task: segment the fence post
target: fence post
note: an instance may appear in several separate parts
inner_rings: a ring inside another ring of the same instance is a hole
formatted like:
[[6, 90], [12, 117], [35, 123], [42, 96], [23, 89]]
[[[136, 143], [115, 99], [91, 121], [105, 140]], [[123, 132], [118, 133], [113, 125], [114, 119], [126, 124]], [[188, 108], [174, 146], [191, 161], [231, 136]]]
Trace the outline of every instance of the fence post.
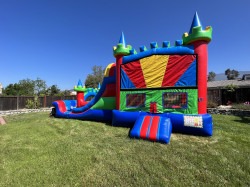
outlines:
[[44, 95], [44, 101], [43, 106], [45, 109], [46, 105], [46, 95]]
[[17, 96], [17, 104], [16, 107], [18, 111], [19, 108], [19, 96]]

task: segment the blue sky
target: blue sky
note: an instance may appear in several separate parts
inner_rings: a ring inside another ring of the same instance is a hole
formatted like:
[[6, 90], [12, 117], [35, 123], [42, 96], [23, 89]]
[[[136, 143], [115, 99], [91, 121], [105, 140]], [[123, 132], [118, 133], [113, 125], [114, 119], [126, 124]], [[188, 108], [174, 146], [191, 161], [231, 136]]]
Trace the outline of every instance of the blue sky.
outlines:
[[208, 70], [217, 73], [222, 73], [228, 68], [244, 71], [250, 71], [250, 34], [250, 0], [212, 0], [208, 1], [196, 0], [174, 0], [129, 0], [125, 1], [103, 0], [94, 0], [90, 1], [84, 0], [0, 0], [0, 81], [4, 87], [11, 83], [16, 83], [20, 80], [28, 78], [33, 79], [40, 78], [46, 81], [48, 86], [55, 84], [61, 89], [72, 89], [80, 79], [84, 82], [87, 75], [92, 72], [91, 68], [95, 65], [100, 65], [104, 67], [115, 60], [112, 49], [118, 42], [122, 31], [124, 32], [127, 44], [132, 45], [138, 52], [140, 46], [144, 45], [149, 48], [150, 42], [158, 42], [159, 47], [165, 41], [170, 41], [173, 46], [175, 40], [182, 39], [182, 34], [189, 31], [193, 16], [196, 10], [204, 28], [211, 25], [213, 29], [213, 38], [208, 48], [209, 52], [209, 59]]

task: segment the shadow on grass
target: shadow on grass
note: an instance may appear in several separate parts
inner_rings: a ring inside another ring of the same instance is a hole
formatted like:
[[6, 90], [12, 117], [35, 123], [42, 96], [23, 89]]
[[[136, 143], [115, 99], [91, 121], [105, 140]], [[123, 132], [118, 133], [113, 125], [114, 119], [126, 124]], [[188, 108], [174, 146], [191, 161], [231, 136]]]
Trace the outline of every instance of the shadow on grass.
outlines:
[[116, 126], [112, 125], [112, 123], [107, 122], [103, 123], [108, 126], [111, 126], [115, 128], [123, 128], [130, 129], [133, 127], [128, 125], [127, 126], [125, 125], [120, 125]]
[[237, 120], [239, 119], [235, 120], [234, 121], [236, 122], [248, 125], [250, 125], [250, 117], [244, 116], [237, 116], [241, 119]]
[[112, 123], [108, 122], [103, 123], [108, 126], [112, 126]]

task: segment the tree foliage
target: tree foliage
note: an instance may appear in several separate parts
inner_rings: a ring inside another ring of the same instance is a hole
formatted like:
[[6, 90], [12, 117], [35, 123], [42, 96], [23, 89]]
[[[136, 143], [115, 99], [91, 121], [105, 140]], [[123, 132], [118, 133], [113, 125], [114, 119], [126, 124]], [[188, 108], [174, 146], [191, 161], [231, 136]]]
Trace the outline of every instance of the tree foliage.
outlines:
[[226, 71], [225, 69], [225, 75], [226, 75], [228, 80], [232, 80], [236, 79], [239, 75], [239, 72], [238, 71], [233, 69], [232, 71], [229, 67]]
[[[25, 79], [21, 80], [17, 83], [7, 85], [3, 90], [3, 96], [37, 96], [35, 97], [42, 96], [46, 96], [44, 95], [51, 96], [63, 96], [70, 95], [70, 91], [69, 90], [65, 90], [61, 91], [57, 85], [53, 85], [49, 87], [47, 87], [46, 81], [39, 78], [35, 79], [37, 80]], [[28, 103], [26, 103], [30, 106], [37, 106], [40, 104], [36, 104], [40, 101], [33, 100]]]
[[233, 84], [229, 84], [231, 85], [227, 85], [225, 88], [227, 92], [231, 92], [231, 93], [236, 91], [237, 88], [238, 90], [238, 86]]
[[46, 90], [47, 86], [45, 81], [39, 78], [37, 78], [34, 82], [34, 92], [36, 95], [40, 95], [43, 94], [43, 96], [46, 92]]
[[216, 76], [215, 72], [211, 71], [210, 73], [209, 71], [208, 80], [209, 81], [214, 81]]
[[16, 83], [7, 85], [3, 91], [3, 94], [9, 96], [28, 96], [39, 95], [45, 93], [46, 89], [46, 82], [43, 80], [39, 78], [35, 79], [37, 80], [25, 79], [20, 80], [18, 83]]
[[35, 85], [33, 80], [29, 79], [24, 79], [22, 80], [21, 80], [18, 82], [19, 88], [20, 86], [19, 95], [24, 95], [29, 96], [34, 95], [34, 89]]
[[46, 95], [52, 95], [50, 96], [60, 95], [61, 93], [61, 92], [57, 85], [53, 85], [46, 90]]
[[70, 93], [70, 90], [63, 90], [65, 91], [61, 91], [60, 94], [62, 96], [66, 96], [70, 95], [71, 91]]
[[103, 66], [96, 66], [96, 65], [92, 67], [92, 74], [88, 74], [86, 79], [85, 82], [85, 86], [88, 88], [97, 88], [100, 82], [101, 85], [104, 75], [104, 70], [106, 70], [101, 67]]
[[21, 96], [30, 96], [34, 95], [34, 81], [33, 81], [29, 79], [25, 79], [21, 80], [17, 83], [13, 84], [9, 84], [3, 91], [4, 96], [5, 95], [16, 96], [20, 95]]
[[18, 95], [19, 91], [19, 85], [15, 83], [16, 84], [10, 84], [3, 89], [3, 95], [7, 95], [12, 96]]

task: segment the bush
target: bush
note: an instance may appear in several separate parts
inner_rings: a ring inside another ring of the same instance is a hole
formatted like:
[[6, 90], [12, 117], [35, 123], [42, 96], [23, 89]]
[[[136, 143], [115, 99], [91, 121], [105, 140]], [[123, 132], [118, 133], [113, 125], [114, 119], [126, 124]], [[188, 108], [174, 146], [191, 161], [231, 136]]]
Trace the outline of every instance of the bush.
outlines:
[[41, 104], [39, 99], [38, 96], [35, 96], [34, 99], [28, 99], [26, 102], [26, 103], [25, 107], [29, 109], [37, 109], [41, 107]]

